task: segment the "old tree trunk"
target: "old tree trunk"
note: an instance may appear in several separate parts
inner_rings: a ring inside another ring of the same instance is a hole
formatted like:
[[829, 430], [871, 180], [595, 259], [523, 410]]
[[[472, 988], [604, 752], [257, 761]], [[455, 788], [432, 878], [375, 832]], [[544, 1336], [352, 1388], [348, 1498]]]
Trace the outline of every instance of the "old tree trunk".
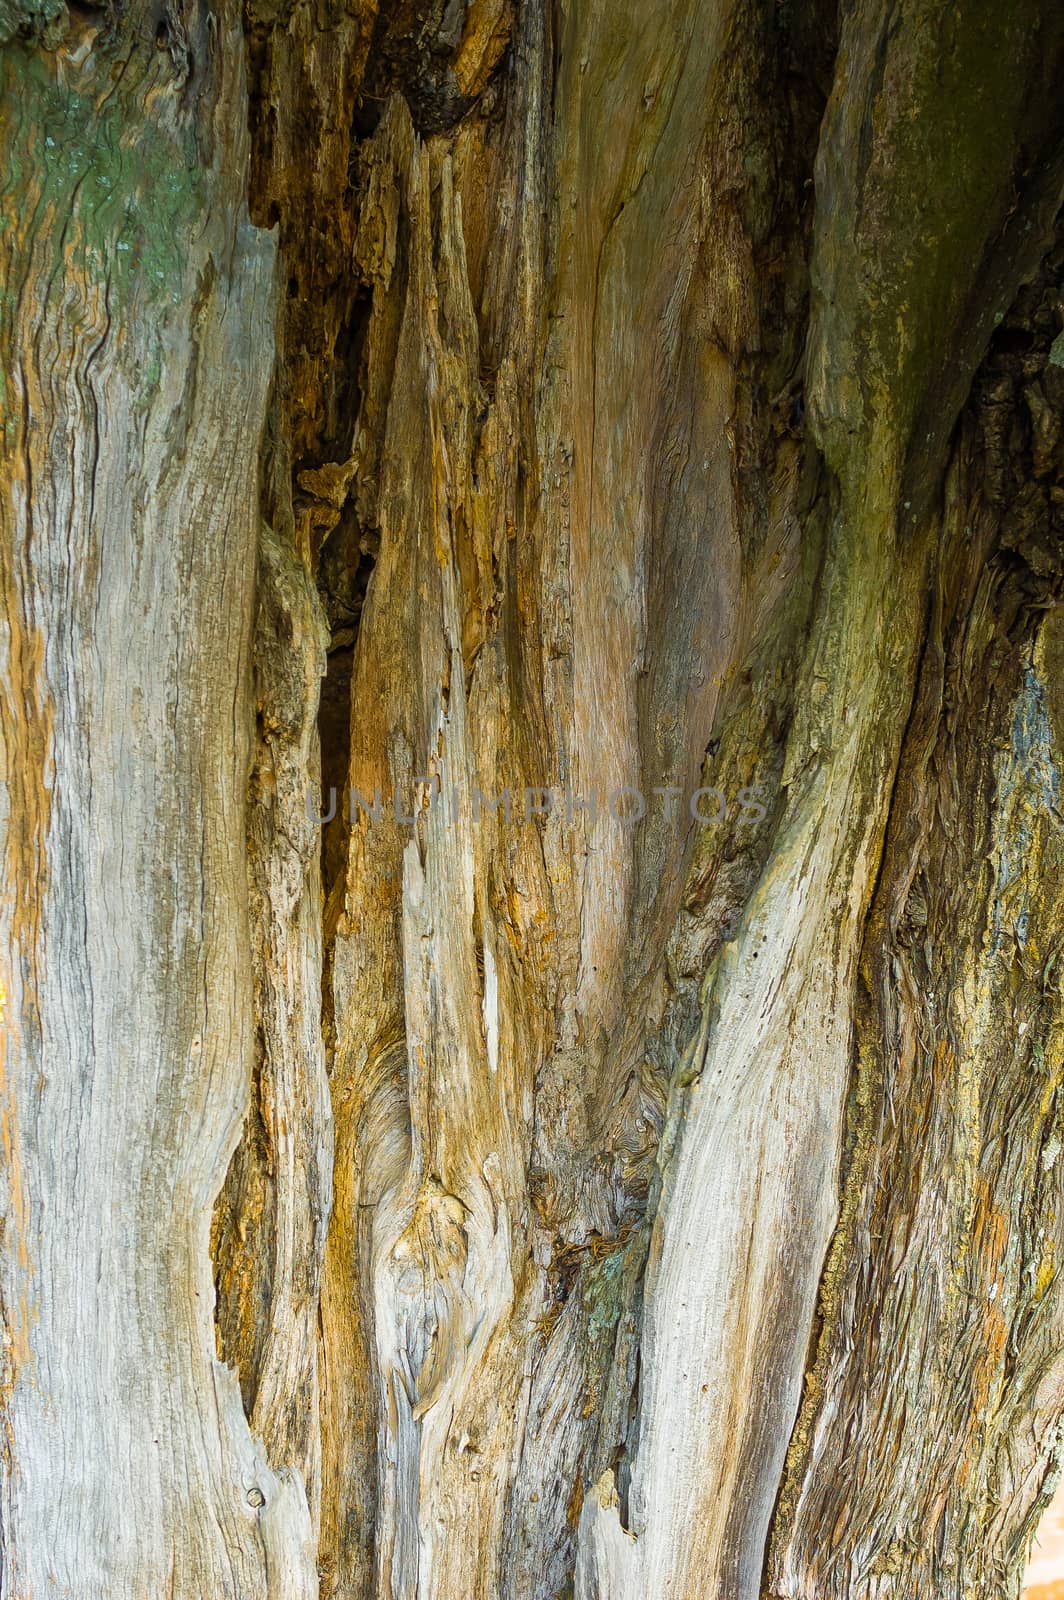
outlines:
[[1064, 13], [1054, 0], [681, 0], [247, 0], [0, 0], [0, 1009], [0, 1594], [7, 1600], [551, 1600], [949, 1600], [1014, 1595], [1064, 1438], [1064, 280]]

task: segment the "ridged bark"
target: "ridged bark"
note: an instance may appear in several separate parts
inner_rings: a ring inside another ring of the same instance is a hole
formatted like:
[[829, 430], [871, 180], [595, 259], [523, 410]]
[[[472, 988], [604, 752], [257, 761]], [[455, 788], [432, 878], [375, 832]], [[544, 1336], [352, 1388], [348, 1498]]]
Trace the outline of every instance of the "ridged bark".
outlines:
[[[1048, 5], [734, 0], [271, 4], [236, 14], [0, 7], [5, 118], [2, 762], [5, 1201], [1, 1293], [7, 1352], [0, 1593], [484, 1600], [873, 1600], [1016, 1595], [1064, 1416], [1061, 767], [1064, 755], [1063, 15]], [[48, 1531], [56, 1483], [71, 1510], [58, 1546]]]

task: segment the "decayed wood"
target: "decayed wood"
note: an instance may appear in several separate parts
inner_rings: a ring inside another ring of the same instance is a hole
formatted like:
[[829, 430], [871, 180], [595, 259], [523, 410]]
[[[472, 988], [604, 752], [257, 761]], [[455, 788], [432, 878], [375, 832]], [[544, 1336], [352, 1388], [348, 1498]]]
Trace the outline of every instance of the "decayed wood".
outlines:
[[[0, 4], [10, 222], [5, 250], [3, 787], [5, 1476], [0, 1524], [0, 1593], [532, 1600], [1012, 1594], [1054, 1461], [1064, 1390], [1056, 1267], [1060, 1232], [1061, 478], [1061, 17], [1047, 4], [937, 6], [693, 0], [254, 5], [245, 14], [248, 90], [234, 16], [81, 13]], [[699, 786], [721, 793], [725, 816], [703, 826], [687, 805]], [[72, 1508], [57, 1547], [43, 1480]]]
[[319, 837], [315, 810], [307, 804], [319, 763], [315, 712], [327, 638], [318, 597], [304, 565], [295, 555], [291, 523], [279, 535], [265, 521], [260, 529], [257, 625], [253, 637], [258, 739], [250, 787], [248, 829], [251, 931], [258, 1040], [248, 1123], [215, 1214], [214, 1256], [219, 1294], [218, 1326], [222, 1352], [242, 1357], [243, 1399], [253, 1431], [265, 1444], [271, 1459], [299, 1465], [317, 1524], [320, 1496], [318, 1309], [321, 1267], [332, 1193], [332, 1126], [320, 1023], [321, 947]]
[[[659, 819], [641, 834], [606, 815], [606, 797], [619, 786], [694, 785], [725, 663], [728, 602], [719, 585], [737, 558], [725, 430], [734, 382], [707, 329], [684, 341], [711, 269], [697, 261], [709, 219], [696, 185], [714, 55], [685, 48], [703, 18], [677, 11], [675, 31], [630, 18], [576, 17], [558, 47], [571, 75], [558, 87], [557, 176], [543, 183], [548, 38], [539, 17], [525, 17], [526, 87], [507, 108], [498, 198], [485, 205], [482, 174], [500, 164], [490, 128], [421, 144], [400, 101], [392, 101], [365, 156], [364, 272], [374, 286], [352, 472], [358, 518], [378, 531], [380, 549], [358, 635], [352, 690], [351, 791], [411, 794], [415, 778], [437, 775], [445, 799], [417, 830], [356, 816], [332, 966], [337, 1138], [358, 1176], [333, 1216], [338, 1268], [325, 1279], [326, 1368], [337, 1372], [333, 1433], [352, 1473], [347, 1417], [363, 1402], [358, 1376], [328, 1357], [358, 1305], [371, 1343], [378, 1423], [377, 1581], [385, 1594], [477, 1592], [553, 1593], [571, 1573], [580, 1481], [595, 1458], [626, 1254], [619, 1246], [641, 1212], [660, 1089], [639, 1085], [644, 1037], [626, 1021], [632, 994], [651, 986], [679, 891], [677, 845]], [[567, 784], [576, 796], [598, 795], [602, 816], [559, 808], [545, 824], [468, 816], [475, 785], [490, 793]], [[661, 438], [682, 461], [637, 476], [624, 500], [614, 492], [630, 436]], [[615, 84], [578, 68], [601, 26], [614, 26], [624, 68]], [[617, 315], [575, 316], [571, 308], [635, 303], [659, 336], [626, 344]], [[491, 242], [507, 215], [516, 219], [508, 298], [490, 274]], [[490, 325], [491, 376], [481, 373], [476, 301]], [[621, 138], [636, 85], [654, 114]], [[559, 265], [547, 304], [530, 320], [551, 249]], [[353, 1581], [356, 1558], [340, 1535], [338, 1590]], [[543, 238], [543, 209], [559, 206], [559, 239]], [[696, 531], [723, 562], [693, 560]], [[640, 1159], [624, 1147], [635, 1121], [642, 1125]], [[454, 790], [463, 816], [451, 824], [445, 802]]]

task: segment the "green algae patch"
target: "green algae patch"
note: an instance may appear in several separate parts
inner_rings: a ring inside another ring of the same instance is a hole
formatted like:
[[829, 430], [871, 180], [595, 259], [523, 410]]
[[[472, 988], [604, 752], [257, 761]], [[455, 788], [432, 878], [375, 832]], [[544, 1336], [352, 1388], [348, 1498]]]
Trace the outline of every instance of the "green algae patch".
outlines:
[[[203, 225], [207, 188], [191, 131], [177, 132], [144, 115], [144, 104], [172, 93], [163, 64], [138, 49], [126, 63], [88, 62], [74, 84], [65, 83], [57, 62], [35, 51], [7, 51], [0, 66], [0, 94], [10, 111], [4, 200], [5, 232], [36, 240], [46, 231], [71, 271], [88, 284], [105, 285], [111, 313], [137, 299], [176, 305], [186, 298], [185, 272], [189, 242]], [[100, 91], [103, 78], [118, 80], [110, 92]]]
[[56, 46], [66, 34], [68, 25], [68, 14], [65, 0], [0, 0], [0, 48], [18, 38], [39, 42], [49, 48]]
[[592, 1258], [585, 1272], [581, 1288], [583, 1302], [588, 1321], [588, 1334], [593, 1341], [613, 1333], [623, 1303], [622, 1288], [624, 1280], [625, 1252], [622, 1246], [597, 1259]]
[[[1051, 32], [1037, 0], [1003, 6], [987, 0], [959, 9], [906, 0], [904, 29], [893, 21], [875, 38], [862, 11], [845, 43], [861, 91], [850, 94], [825, 145], [817, 182], [821, 206], [813, 266], [818, 328], [811, 367], [818, 380], [813, 407], [834, 466], [862, 450], [872, 416], [883, 415], [902, 447], [914, 425], [936, 433], [952, 424], [951, 406], [944, 417], [925, 417], [929, 397], [942, 386], [944, 353], [970, 323], [973, 348], [965, 351], [965, 367], [980, 358], [984, 333], [1007, 308], [1013, 293], [991, 270], [991, 258], [1025, 184], [1023, 151], [1033, 168], [1054, 140], [1057, 92], [1037, 63], [1053, 58]], [[963, 400], [965, 372], [955, 378]]]

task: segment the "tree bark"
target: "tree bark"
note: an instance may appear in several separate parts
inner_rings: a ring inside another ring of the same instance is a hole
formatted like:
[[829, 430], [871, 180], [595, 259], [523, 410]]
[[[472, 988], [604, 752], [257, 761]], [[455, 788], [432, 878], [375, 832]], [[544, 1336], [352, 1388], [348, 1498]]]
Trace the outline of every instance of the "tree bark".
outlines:
[[113, 27], [59, 10], [14, 17], [31, 38], [4, 47], [3, 412], [3, 919], [4, 1365], [3, 1595], [314, 1594], [313, 1536], [304, 1489], [285, 1461], [274, 1471], [244, 1419], [234, 1373], [215, 1357], [208, 1227], [239, 1132], [248, 1090], [253, 1021], [244, 815], [251, 723], [249, 650], [255, 581], [258, 451], [273, 350], [273, 242], [247, 219], [243, 52], [238, 17], [226, 11], [134, 19]]
[[0, 0], [3, 172], [0, 819], [3, 840], [0, 1596], [552, 1600], [956, 1600], [1018, 1594], [1029, 1543], [1057, 1473], [1064, 1402], [1064, 989], [1064, 611], [1064, 13], [1044, 0], [852, 0], [664, 0], [655, 8], [593, 0], [327, 0], [129, 8]]

